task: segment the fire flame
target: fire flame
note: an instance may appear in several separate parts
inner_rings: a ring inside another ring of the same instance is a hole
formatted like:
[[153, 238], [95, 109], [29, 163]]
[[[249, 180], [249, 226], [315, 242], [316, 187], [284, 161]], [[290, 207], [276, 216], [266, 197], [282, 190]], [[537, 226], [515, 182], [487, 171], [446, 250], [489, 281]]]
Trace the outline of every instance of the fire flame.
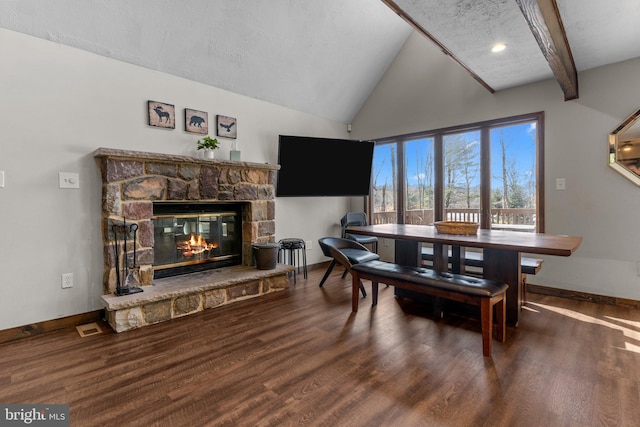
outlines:
[[191, 234], [190, 239], [178, 245], [178, 249], [182, 251], [184, 256], [191, 256], [196, 255], [216, 248], [219, 246], [215, 243], [207, 243], [205, 239], [200, 235], [196, 236], [193, 234]]

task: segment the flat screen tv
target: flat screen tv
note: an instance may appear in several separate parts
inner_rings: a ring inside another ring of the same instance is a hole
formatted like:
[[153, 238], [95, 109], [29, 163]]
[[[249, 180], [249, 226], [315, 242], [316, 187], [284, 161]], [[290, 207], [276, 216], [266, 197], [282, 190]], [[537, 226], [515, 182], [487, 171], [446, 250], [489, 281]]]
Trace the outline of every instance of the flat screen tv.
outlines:
[[374, 142], [343, 139], [335, 139], [299, 136], [279, 135], [278, 162], [280, 166], [277, 180], [276, 197], [349, 196], [364, 196], [369, 195], [374, 146]]

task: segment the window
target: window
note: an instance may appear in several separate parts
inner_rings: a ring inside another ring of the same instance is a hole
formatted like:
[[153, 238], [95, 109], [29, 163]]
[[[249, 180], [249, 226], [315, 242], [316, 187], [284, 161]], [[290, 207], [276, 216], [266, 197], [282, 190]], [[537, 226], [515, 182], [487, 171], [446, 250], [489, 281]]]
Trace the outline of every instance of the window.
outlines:
[[443, 137], [444, 151], [444, 207], [445, 217], [449, 220], [480, 222], [480, 131], [470, 131], [461, 133], [450, 134]]
[[374, 223], [396, 223], [398, 210], [397, 205], [397, 144], [391, 143], [381, 145], [375, 144], [372, 169], [372, 181], [375, 182], [372, 190], [370, 199], [373, 206], [374, 218]]
[[544, 231], [543, 212], [543, 126], [544, 112], [431, 131], [422, 132], [377, 140], [374, 155], [371, 199], [372, 223], [430, 224], [439, 219], [479, 222], [482, 228], [492, 228], [515, 231]]
[[433, 147], [433, 138], [422, 138], [405, 142], [405, 181], [406, 195], [404, 202], [406, 217], [405, 223], [418, 224], [433, 223], [434, 192]]
[[537, 122], [532, 122], [493, 128], [490, 130], [491, 152], [491, 228], [498, 228], [525, 231], [535, 231], [537, 215], [536, 206], [537, 182], [536, 174], [537, 162], [536, 150]]

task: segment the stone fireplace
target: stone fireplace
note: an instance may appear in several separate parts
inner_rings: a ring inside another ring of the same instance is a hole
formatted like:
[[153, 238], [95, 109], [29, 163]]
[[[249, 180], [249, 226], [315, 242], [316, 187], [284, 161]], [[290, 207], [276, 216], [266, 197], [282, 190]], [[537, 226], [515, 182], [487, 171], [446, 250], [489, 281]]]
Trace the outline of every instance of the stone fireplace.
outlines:
[[[289, 267], [279, 264], [275, 270], [257, 270], [253, 265], [252, 244], [258, 242], [273, 242], [275, 238], [275, 184], [277, 165], [230, 161], [207, 160], [184, 156], [101, 148], [94, 153], [102, 174], [102, 220], [104, 256], [103, 297], [110, 325], [118, 332], [160, 322], [213, 307], [287, 288]], [[114, 295], [118, 280], [116, 253], [120, 263], [126, 262], [135, 274], [142, 293], [120, 296]], [[135, 241], [129, 240], [126, 245], [115, 239], [114, 226], [134, 224], [137, 230]], [[211, 241], [197, 243], [189, 250], [185, 246], [192, 236]], [[173, 239], [176, 253], [170, 254], [168, 242]]]

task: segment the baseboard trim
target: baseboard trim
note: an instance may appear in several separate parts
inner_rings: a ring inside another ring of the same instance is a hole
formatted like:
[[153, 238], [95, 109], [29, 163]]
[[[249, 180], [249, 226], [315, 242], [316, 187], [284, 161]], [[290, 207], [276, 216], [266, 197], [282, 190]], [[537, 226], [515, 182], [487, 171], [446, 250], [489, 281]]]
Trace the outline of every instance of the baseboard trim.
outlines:
[[308, 265], [308, 270], [324, 269], [328, 268], [329, 265], [331, 261], [324, 261], [317, 263]]
[[8, 329], [0, 331], [0, 344], [45, 333], [70, 327], [74, 327], [87, 323], [101, 321], [104, 316], [103, 310], [89, 312], [70, 316], [58, 319], [50, 320]]
[[640, 308], [640, 301], [615, 297], [594, 294], [583, 292], [548, 287], [530, 284], [526, 284], [527, 292], [565, 298], [574, 300], [591, 302], [595, 303], [628, 307], [637, 309]]

